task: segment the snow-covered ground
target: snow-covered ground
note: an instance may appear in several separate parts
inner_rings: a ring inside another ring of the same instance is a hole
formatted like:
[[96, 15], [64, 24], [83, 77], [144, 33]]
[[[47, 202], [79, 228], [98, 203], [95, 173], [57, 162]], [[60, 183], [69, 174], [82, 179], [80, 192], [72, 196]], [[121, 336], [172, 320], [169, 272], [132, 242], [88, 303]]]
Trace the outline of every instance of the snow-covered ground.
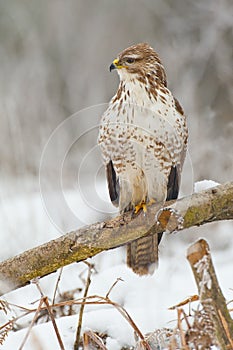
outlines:
[[[193, 229], [195, 233], [191, 236], [191, 230], [182, 233], [171, 235], [165, 235], [160, 246], [160, 262], [158, 270], [152, 276], [140, 277], [134, 274], [126, 265], [125, 260], [126, 256], [124, 248], [117, 249], [102, 253], [90, 260], [95, 266], [95, 270], [92, 274], [88, 295], [98, 295], [104, 297], [117, 279], [121, 278], [110, 293], [110, 298], [125, 308], [141, 331], [144, 334], [163, 327], [172, 328], [176, 326], [176, 311], [167, 310], [169, 307], [196, 293], [197, 291], [191, 269], [185, 257], [187, 248], [194, 237], [205, 236], [209, 242], [218, 278], [227, 301], [233, 299], [233, 282], [232, 277], [233, 255], [233, 222], [224, 222]], [[44, 209], [39, 192], [23, 196], [7, 198], [2, 193], [0, 220], [0, 242], [2, 248], [1, 255], [1, 260], [61, 235], [61, 230], [70, 231], [76, 223], [66, 225], [65, 218], [60, 215], [49, 218]], [[114, 350], [119, 349], [123, 346], [135, 345], [133, 329], [122, 316], [117, 309], [110, 305], [91, 305], [85, 307], [83, 323], [83, 331], [88, 329], [108, 334], [107, 347]], [[23, 349], [27, 350], [36, 349], [50, 350], [60, 349], [52, 324], [48, 322], [34, 326]], [[83, 279], [87, 277], [87, 266], [83, 263], [69, 265], [63, 269], [59, 286], [59, 293], [81, 288], [82, 292], [76, 292], [75, 297], [81, 297], [85, 283]], [[100, 220], [104, 217], [100, 212], [93, 214], [96, 204], [91, 207], [78, 196], [76, 191], [65, 191], [64, 196], [73, 213], [77, 207], [79, 226]], [[29, 308], [36, 308], [40, 295], [35, 283], [7, 294], [2, 299], [10, 303]], [[56, 319], [59, 330], [66, 350], [72, 350], [78, 321], [78, 312], [71, 316], [61, 317]], [[19, 328], [24, 328], [15, 332], [11, 331], [3, 344], [2, 349], [8, 350], [19, 349], [27, 330], [28, 325], [34, 314], [32, 314], [21, 319], [18, 323]], [[59, 271], [41, 279], [39, 283], [44, 294], [52, 300]], [[108, 216], [114, 215], [114, 211], [109, 202], [105, 184], [99, 184], [98, 191], [102, 197], [101, 211], [108, 210]], [[1, 324], [5, 323], [7, 319], [14, 317], [20, 313], [19, 309], [12, 306], [5, 316], [4, 311], [0, 310], [0, 318]], [[196, 191], [215, 185], [209, 181], [204, 182], [195, 185]]]

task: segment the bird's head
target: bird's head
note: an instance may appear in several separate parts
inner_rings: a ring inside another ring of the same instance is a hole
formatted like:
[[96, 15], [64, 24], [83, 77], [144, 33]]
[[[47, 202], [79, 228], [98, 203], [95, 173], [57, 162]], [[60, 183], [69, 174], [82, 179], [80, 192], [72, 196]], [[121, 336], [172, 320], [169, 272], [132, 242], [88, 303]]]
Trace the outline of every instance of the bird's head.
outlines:
[[117, 69], [119, 75], [121, 80], [144, 77], [148, 76], [152, 76], [158, 80], [164, 85], [166, 85], [166, 77], [164, 69], [160, 60], [157, 54], [152, 47], [151, 47], [146, 43], [139, 43], [128, 48], [119, 53], [118, 57], [114, 60], [110, 66], [110, 71]]

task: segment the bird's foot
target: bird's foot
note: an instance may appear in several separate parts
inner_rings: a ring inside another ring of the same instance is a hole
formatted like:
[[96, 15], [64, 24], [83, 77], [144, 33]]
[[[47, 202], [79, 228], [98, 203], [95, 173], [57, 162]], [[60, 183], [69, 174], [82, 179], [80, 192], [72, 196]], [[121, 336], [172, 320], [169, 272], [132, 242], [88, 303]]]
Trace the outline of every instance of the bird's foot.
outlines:
[[145, 214], [147, 211], [147, 206], [145, 202], [146, 201], [142, 201], [142, 202], [135, 206], [134, 213], [136, 214], [142, 209]]
[[147, 202], [144, 200], [139, 203], [139, 204], [135, 206], [134, 210], [134, 214], [136, 214], [142, 209], [144, 213], [144, 215], [147, 211], [147, 207], [154, 204], [155, 203], [157, 202], [153, 199], [150, 199], [149, 202], [145, 203]]

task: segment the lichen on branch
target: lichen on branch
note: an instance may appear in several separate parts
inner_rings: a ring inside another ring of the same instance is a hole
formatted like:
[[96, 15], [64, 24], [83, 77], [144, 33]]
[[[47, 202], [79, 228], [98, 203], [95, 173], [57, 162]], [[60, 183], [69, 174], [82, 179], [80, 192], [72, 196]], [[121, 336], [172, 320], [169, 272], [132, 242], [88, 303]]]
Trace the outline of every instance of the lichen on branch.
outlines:
[[197, 225], [202, 225], [210, 222], [233, 219], [233, 181], [192, 195], [175, 201], [166, 202], [166, 207], [159, 216], [157, 215], [161, 207], [155, 204], [150, 206], [146, 214], [142, 213], [133, 218], [130, 212], [110, 220], [90, 225], [64, 235], [56, 239], [24, 252], [19, 255], [6, 260], [0, 263], [0, 295], [17, 288], [25, 285], [30, 282], [33, 278], [40, 277], [47, 275], [66, 265], [76, 262], [82, 261], [103, 251], [115, 248], [126, 244], [134, 240], [147, 235], [164, 232], [166, 230], [170, 232], [179, 231]]

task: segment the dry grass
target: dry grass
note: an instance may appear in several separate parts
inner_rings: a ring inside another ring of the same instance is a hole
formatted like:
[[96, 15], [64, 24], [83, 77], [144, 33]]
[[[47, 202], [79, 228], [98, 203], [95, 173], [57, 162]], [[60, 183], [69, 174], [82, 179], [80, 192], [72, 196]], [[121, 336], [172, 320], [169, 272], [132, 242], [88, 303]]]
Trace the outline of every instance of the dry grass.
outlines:
[[[187, 315], [183, 307], [176, 307], [177, 313], [177, 326], [173, 329], [165, 329], [167, 328], [158, 329], [149, 334], [143, 335], [143, 334], [125, 308], [110, 299], [109, 294], [118, 281], [116, 281], [105, 296], [94, 295], [88, 296], [78, 299], [71, 299], [52, 304], [49, 303], [48, 297], [41, 294], [41, 298], [38, 307], [29, 309], [16, 305], [7, 303], [4, 309], [7, 313], [9, 308], [19, 308], [23, 314], [10, 320], [0, 327], [0, 344], [2, 345], [7, 336], [13, 329], [15, 324], [21, 319], [29, 314], [33, 314], [33, 318], [24, 339], [19, 349], [23, 348], [31, 332], [33, 327], [38, 321], [41, 315], [46, 315], [49, 317], [45, 320], [51, 320], [53, 325], [54, 331], [58, 341], [60, 349], [65, 349], [61, 336], [56, 325], [55, 315], [62, 316], [68, 314], [63, 310], [69, 310], [69, 314], [76, 314], [76, 306], [95, 305], [111, 305], [125, 318], [132, 328], [135, 334], [136, 341], [135, 348], [137, 350], [148, 349], [146, 350], [157, 349], [167, 349], [171, 350], [180, 349], [190, 350], [197, 349], [199, 350], [210, 349], [210, 346], [216, 344], [213, 325], [209, 313], [204, 312], [199, 303], [197, 310], [193, 310]], [[92, 331], [84, 332], [80, 345], [86, 350], [89, 345], [89, 349], [106, 349], [106, 334], [99, 334]], [[81, 321], [77, 324], [81, 327]], [[184, 305], [183, 300], [180, 304]], [[36, 283], [39, 288], [39, 282]], [[187, 302], [191, 305], [191, 301]], [[2, 305], [6, 302], [1, 302]]]
[[[12, 304], [2, 300], [0, 302], [0, 308], [6, 315], [13, 309], [20, 311], [20, 315], [12, 318], [0, 327], [0, 345], [2, 345], [10, 332], [16, 330], [19, 321], [28, 315], [32, 315], [32, 319], [25, 336], [18, 350], [22, 350], [30, 335], [33, 337], [32, 329], [39, 321], [44, 322], [51, 321], [53, 326], [54, 332], [59, 344], [59, 349], [65, 350], [61, 335], [56, 324], [56, 319], [64, 316], [78, 314], [76, 341], [75, 339], [74, 349], [81, 348], [85, 350], [90, 349], [97, 349], [106, 350], [106, 340], [109, 334], [101, 334], [90, 330], [83, 332], [81, 337], [82, 321], [84, 307], [88, 305], [110, 305], [115, 308], [128, 323], [134, 332], [135, 336], [135, 350], [160, 350], [164, 349], [175, 350], [179, 349], [186, 350], [207, 350], [213, 345], [217, 345], [214, 326], [211, 314], [212, 310], [205, 307], [200, 303], [197, 295], [191, 296], [168, 309], [172, 310], [176, 310], [176, 321], [177, 325], [172, 329], [164, 328], [158, 329], [148, 334], [143, 334], [133, 319], [125, 308], [110, 298], [111, 293], [121, 279], [117, 279], [109, 289], [105, 296], [93, 295], [88, 296], [88, 291], [91, 281], [91, 274], [94, 267], [88, 264], [88, 272], [87, 277], [84, 281], [83, 298], [75, 298], [75, 294], [81, 291], [76, 289], [62, 294], [59, 293], [60, 273], [57, 281], [52, 302], [50, 302], [48, 296], [44, 295], [38, 280], [33, 281], [41, 295], [38, 306], [34, 308], [26, 308], [19, 305]], [[37, 339], [37, 348], [41, 350], [40, 339]], [[193, 309], [193, 302], [198, 302], [197, 306]]]

